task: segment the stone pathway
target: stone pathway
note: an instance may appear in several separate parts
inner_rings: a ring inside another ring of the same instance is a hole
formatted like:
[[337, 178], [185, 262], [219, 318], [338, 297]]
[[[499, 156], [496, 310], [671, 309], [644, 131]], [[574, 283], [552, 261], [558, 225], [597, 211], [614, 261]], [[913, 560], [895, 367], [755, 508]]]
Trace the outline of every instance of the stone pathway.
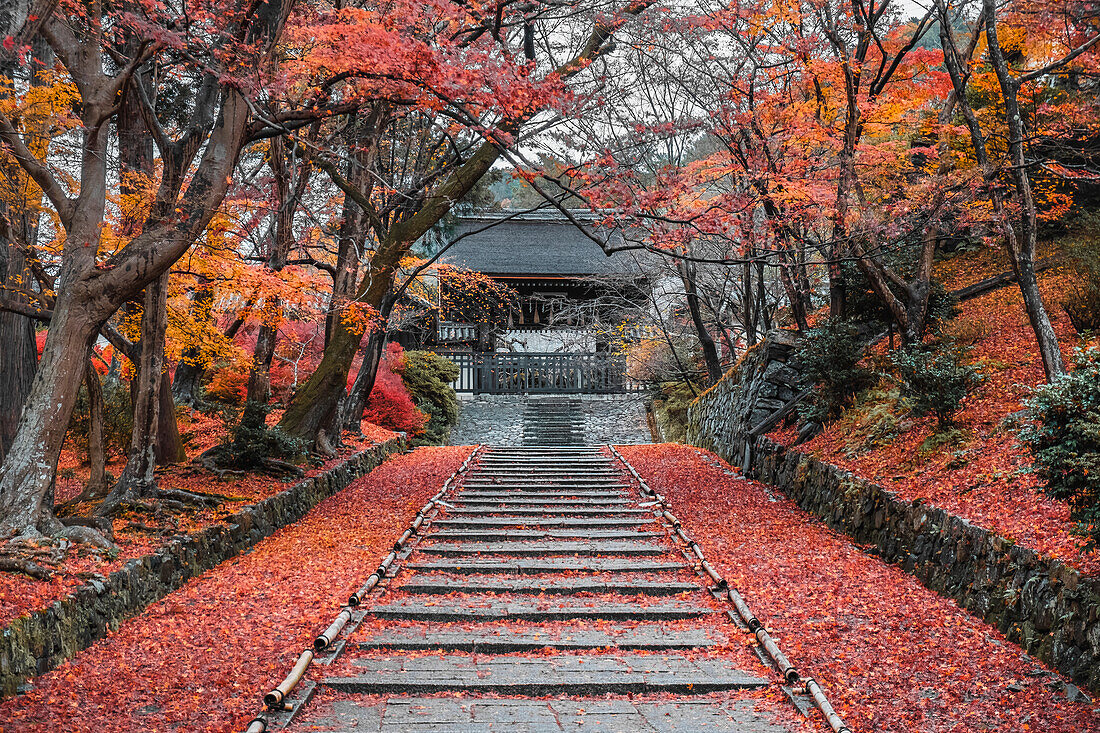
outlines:
[[400, 556], [400, 572], [361, 606], [329, 655], [317, 659], [297, 691], [292, 731], [360, 732], [401, 731], [697, 731], [775, 733], [794, 729], [794, 707], [779, 691], [777, 676], [753, 652], [752, 636], [732, 620], [727, 606], [713, 598], [634, 483], [605, 449], [590, 447], [486, 448], [441, 511], [421, 530], [419, 542]]

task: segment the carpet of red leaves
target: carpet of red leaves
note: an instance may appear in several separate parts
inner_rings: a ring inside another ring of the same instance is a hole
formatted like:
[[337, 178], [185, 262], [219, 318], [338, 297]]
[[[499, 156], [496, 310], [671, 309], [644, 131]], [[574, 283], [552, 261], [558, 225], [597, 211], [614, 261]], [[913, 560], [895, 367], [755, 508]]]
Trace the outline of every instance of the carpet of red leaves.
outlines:
[[[115, 541], [120, 550], [113, 559], [100, 552], [74, 545], [49, 580], [38, 580], [13, 572], [0, 573], [0, 627], [7, 625], [15, 618], [39, 610], [64, 597], [75, 588], [98, 576], [106, 576], [123, 566], [127, 561], [156, 551], [173, 535], [200, 531], [208, 526], [223, 522], [242, 508], [285, 490], [301, 479], [292, 477], [278, 478], [260, 474], [232, 475], [224, 479], [186, 464], [178, 464], [157, 472], [160, 488], [227, 495], [231, 498], [212, 508], [196, 508], [180, 513], [170, 513], [158, 519], [121, 512], [113, 521]], [[307, 469], [307, 477], [322, 472], [357, 452], [395, 437], [394, 432], [363, 422], [363, 436], [347, 436], [337, 455], [322, 464]], [[80, 493], [87, 476], [86, 468], [83, 476], [58, 482], [57, 502], [62, 502]], [[217, 444], [220, 438], [216, 425], [208, 425], [201, 431], [205, 438], [200, 451]], [[119, 461], [113, 472], [117, 475], [121, 471], [125, 461]], [[76, 462], [69, 453], [63, 459]], [[220, 424], [209, 417], [206, 421]]]
[[[1007, 537], [1014, 542], [1069, 563], [1087, 575], [1100, 574], [1100, 554], [1084, 552], [1085, 539], [1075, 534], [1067, 505], [1043, 495], [1038, 478], [1030, 472], [1031, 456], [1005, 418], [1021, 410], [1031, 388], [1045, 381], [1036, 343], [1017, 286], [1007, 286], [961, 304], [961, 313], [948, 329], [973, 341], [972, 359], [983, 375], [983, 383], [965, 401], [956, 419], [962, 439], [950, 445], [929, 448], [925, 442], [935, 431], [934, 418], [908, 421], [908, 428], [893, 439], [868, 451], [854, 443], [852, 422], [843, 418], [827, 426], [824, 432], [798, 449], [880, 484], [907, 501], [919, 499]], [[961, 287], [1008, 268], [995, 251], [985, 250], [941, 264], [941, 275], [949, 288]], [[1067, 360], [1080, 340], [1059, 304], [1069, 275], [1056, 269], [1039, 276], [1042, 293]], [[797, 435], [793, 426], [775, 431], [770, 437], [789, 446]]]
[[30, 693], [0, 702], [0, 732], [32, 733], [51, 731], [228, 731], [240, 729], [260, 707], [260, 696], [284, 676], [296, 657], [333, 618], [350, 593], [358, 587], [416, 513], [470, 452], [469, 447], [424, 448], [393, 458], [340, 493], [323, 501], [298, 523], [283, 528], [248, 552], [198, 577], [121, 626], [119, 630], [46, 675], [36, 678]]
[[1071, 733], [1100, 730], [1100, 706], [1071, 702], [1047, 685], [1062, 679], [1009, 642], [997, 630], [924, 587], [898, 569], [870, 556], [781, 496], [772, 496], [763, 485], [732, 476], [707, 452], [681, 445], [623, 446], [620, 450], [654, 489], [668, 497], [673, 512], [726, 579], [738, 588], [799, 670], [816, 678], [853, 731], [974, 731]]

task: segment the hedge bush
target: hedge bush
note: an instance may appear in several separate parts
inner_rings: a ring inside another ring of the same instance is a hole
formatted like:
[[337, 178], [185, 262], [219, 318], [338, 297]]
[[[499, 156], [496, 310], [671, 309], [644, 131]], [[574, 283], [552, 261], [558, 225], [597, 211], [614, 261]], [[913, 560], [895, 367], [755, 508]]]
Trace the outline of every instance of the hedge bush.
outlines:
[[1028, 445], [1034, 457], [1037, 471], [1045, 481], [1045, 490], [1050, 496], [1067, 502], [1080, 532], [1088, 538], [1090, 548], [1100, 547], [1100, 346], [1078, 350], [1074, 360], [1075, 366], [1071, 372], [1035, 389], [1030, 399], [1026, 401], [1029, 420], [1021, 431], [1021, 437]]
[[446, 358], [429, 351], [409, 351], [404, 353], [404, 367], [401, 378], [412, 399], [420, 410], [429, 417], [422, 433], [413, 444], [446, 444], [450, 430], [458, 422], [459, 406], [456, 392], [449, 384], [459, 377], [459, 368]]
[[915, 344], [895, 351], [890, 357], [893, 378], [900, 387], [900, 401], [912, 415], [919, 417], [931, 414], [936, 416], [939, 429], [944, 430], [952, 425], [952, 418], [959, 409], [963, 400], [980, 381], [977, 370], [965, 362], [968, 350], [947, 342], [939, 342], [931, 344]]
[[873, 372], [861, 366], [864, 344], [857, 326], [849, 321], [829, 320], [821, 326], [807, 331], [797, 346], [795, 358], [800, 367], [803, 385], [812, 389], [810, 397], [799, 405], [799, 413], [804, 421], [822, 423], [837, 417], [853, 402], [856, 395], [875, 380]]

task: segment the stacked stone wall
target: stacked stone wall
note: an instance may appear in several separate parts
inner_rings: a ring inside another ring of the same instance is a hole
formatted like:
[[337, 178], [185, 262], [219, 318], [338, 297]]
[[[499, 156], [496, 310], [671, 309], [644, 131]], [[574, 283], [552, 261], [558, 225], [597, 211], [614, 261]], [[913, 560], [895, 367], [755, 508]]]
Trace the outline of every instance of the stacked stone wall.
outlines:
[[699, 397], [688, 411], [688, 442], [715, 452], [731, 464], [742, 466], [750, 477], [777, 487], [805, 510], [813, 513], [869, 551], [897, 565], [929, 587], [1000, 629], [1010, 640], [1080, 684], [1100, 691], [1100, 579], [1083, 577], [1077, 570], [921, 501], [906, 502], [887, 489], [809, 455], [781, 446], [765, 437], [748, 439], [746, 425], [758, 423], [760, 402], [750, 396], [767, 394], [768, 389], [753, 389], [770, 367], [767, 357], [758, 356], [731, 371], [720, 383]]
[[28, 678], [48, 671], [117, 628], [119, 624], [203, 572], [249, 548], [278, 529], [301, 519], [312, 507], [378, 466], [389, 455], [404, 449], [404, 440], [394, 439], [361, 452], [318, 475], [304, 479], [283, 492], [238, 511], [227, 520], [228, 526], [210, 526], [201, 532], [176, 538], [154, 553], [131, 560], [102, 580], [92, 580], [43, 610], [16, 619], [0, 632], [0, 694], [14, 694]]

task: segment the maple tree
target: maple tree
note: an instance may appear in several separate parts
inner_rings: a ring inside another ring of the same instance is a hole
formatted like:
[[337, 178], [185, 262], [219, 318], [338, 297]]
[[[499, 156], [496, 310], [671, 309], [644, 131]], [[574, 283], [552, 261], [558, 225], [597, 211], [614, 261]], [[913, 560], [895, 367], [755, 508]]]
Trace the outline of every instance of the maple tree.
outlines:
[[[446, 75], [427, 89], [402, 84], [387, 92], [419, 98], [428, 93], [431, 100], [413, 114], [394, 114], [391, 103], [377, 103], [369, 112], [360, 112], [349, 132], [353, 150], [346, 173], [333, 164], [318, 164], [345, 195], [345, 208], [325, 353], [311, 377], [296, 393], [279, 423], [281, 428], [293, 435], [313, 441], [323, 450], [339, 436], [342, 423], [340, 409], [348, 373], [365, 334], [362, 378], [353, 389], [369, 395], [386, 336], [384, 327], [366, 327], [370, 321], [356, 315], [365, 308], [384, 325], [395, 303], [394, 279], [400, 262], [411, 249], [480, 179], [515, 140], [526, 120], [566, 99], [563, 82], [581, 72], [605, 50], [614, 32], [628, 19], [643, 12], [651, 3], [639, 0], [609, 15], [597, 17], [578, 50], [566, 45], [567, 61], [544, 60], [540, 70], [532, 37], [539, 12], [523, 14], [510, 6], [501, 6], [499, 13], [482, 15], [480, 10], [448, 5], [430, 8], [432, 59], [459, 57], [463, 65], [450, 69], [464, 77], [462, 86], [448, 86]], [[342, 47], [325, 60], [325, 70], [353, 81], [365, 73], [378, 74], [373, 66], [364, 69], [358, 56]], [[373, 235], [374, 248], [357, 279], [358, 259], [351, 246], [365, 228]], [[405, 164], [378, 176], [373, 167], [383, 160], [383, 151], [394, 151]], [[413, 130], [412, 143], [418, 143], [410, 165], [409, 138], [396, 145], [385, 137], [398, 128]], [[310, 23], [310, 38], [326, 39], [333, 25]], [[460, 32], [438, 33], [443, 18]], [[469, 84], [470, 73], [481, 75], [481, 86]], [[549, 5], [540, 12], [553, 12]]]
[[[159, 279], [203, 231], [225, 194], [252, 117], [249, 98], [285, 24], [290, 4], [272, 1], [248, 9], [207, 4], [196, 8], [195, 25], [179, 29], [169, 8], [154, 6], [136, 15], [96, 3], [47, 3], [40, 14], [31, 14], [4, 52], [35, 62], [25, 51], [29, 41], [40, 36], [47, 42], [76, 89], [81, 128], [78, 160], [79, 186], [72, 186], [43, 152], [36, 152], [6, 113], [0, 115], [0, 136], [11, 155], [43, 192], [56, 213], [63, 236], [48, 336], [19, 426], [0, 470], [0, 527], [8, 531], [37, 526], [52, 532], [58, 528], [50, 504], [42, 502], [50, 486], [91, 341], [108, 318], [149, 284]], [[134, 89], [140, 101], [141, 116], [161, 156], [160, 176], [138, 232], [123, 241], [104, 236], [111, 180], [108, 162], [108, 124], [118, 113], [117, 99]], [[194, 82], [196, 93], [189, 111], [179, 110], [185, 121], [177, 128], [167, 130], [154, 101], [132, 84], [146, 64], [156, 64], [166, 76]], [[147, 364], [146, 379], [160, 381], [160, 360], [153, 354]], [[144, 413], [146, 422], [156, 423], [157, 400], [144, 398], [149, 406]], [[151, 466], [139, 480], [150, 483]], [[189, 66], [196, 57], [205, 62]]]

